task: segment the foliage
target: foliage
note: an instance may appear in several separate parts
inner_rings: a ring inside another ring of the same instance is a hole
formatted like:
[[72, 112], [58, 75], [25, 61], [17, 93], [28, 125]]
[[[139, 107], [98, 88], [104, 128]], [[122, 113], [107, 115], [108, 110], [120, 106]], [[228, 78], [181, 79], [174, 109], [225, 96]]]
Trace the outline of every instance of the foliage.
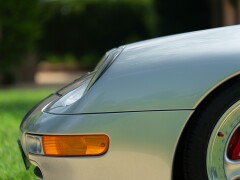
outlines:
[[206, 29], [210, 27], [210, 5], [209, 0], [188, 0], [180, 1], [174, 0], [176, 1], [162, 0], [154, 0], [154, 7], [156, 8], [157, 16], [159, 17], [158, 22], [159, 35], [167, 35], [185, 32], [193, 31], [197, 30]]
[[44, 35], [41, 41], [41, 54], [46, 57], [49, 54], [53, 54], [64, 55], [65, 52], [70, 52], [79, 60], [87, 66], [91, 66], [95, 64], [103, 54], [103, 53], [111, 48], [116, 47], [120, 45], [153, 37], [155, 34], [154, 13], [151, 2], [150, 0], [133, 1], [127, 0], [119, 1], [121, 0], [105, 0], [101, 1], [97, 0], [69, 1], [65, 1], [61, 0], [43, 4], [43, 13], [47, 20], [44, 26]]
[[14, 66], [19, 65], [23, 61], [23, 57], [28, 51], [34, 51], [35, 43], [40, 34], [40, 25], [38, 17], [39, 12], [38, 9], [39, 5], [38, 0], [26, 0], [22, 1], [14, 0], [0, 0], [0, 60], [0, 76], [11, 71], [15, 71]]
[[[24, 60], [23, 56], [32, 51], [40, 52], [41, 59], [52, 59], [52, 55], [56, 57], [66, 56], [64, 54], [71, 54], [70, 59], [73, 59], [88, 67], [94, 66], [105, 51], [123, 44], [159, 36], [203, 29], [210, 27], [211, 13], [211, 5], [208, 0], [186, 0], [182, 1], [154, 0], [26, 0], [22, 1], [14, 0], [0, 0], [0, 84], [2, 75], [8, 77], [8, 81], [13, 81], [14, 77], [12, 72], [19, 68], [19, 64]], [[238, 0], [229, 0], [235, 5], [240, 1]], [[58, 61], [65, 61], [65, 57], [55, 60]]]
[[233, 5], [235, 6], [239, 5], [237, 4], [240, 3], [240, 0], [230, 0]]
[[[156, 17], [153, 10], [152, 4], [152, 0], [61, 0], [26, 0], [22, 1], [14, 0], [0, 0], [0, 83], [4, 81], [9, 82], [14, 81], [14, 75], [19, 66], [26, 58], [23, 57], [30, 52], [40, 52], [41, 59], [46, 59], [49, 55], [63, 56], [67, 53], [72, 55], [73, 59], [75, 59], [85, 66], [94, 66], [105, 51], [117, 46], [131, 42], [154, 37], [156, 33], [155, 23]], [[2, 76], [9, 78], [1, 80]], [[63, 57], [58, 60], [62, 61]]]
[[1, 159], [0, 164], [0, 179], [5, 180], [11, 179], [12, 180], [31, 180], [35, 179], [32, 168], [28, 173], [25, 169], [17, 143], [17, 139], [19, 138], [19, 128], [20, 122], [24, 115], [32, 107], [39, 101], [44, 97], [48, 95], [52, 90], [24, 90], [26, 91], [20, 90], [0, 90], [0, 118], [1, 122], [0, 131], [0, 155]]

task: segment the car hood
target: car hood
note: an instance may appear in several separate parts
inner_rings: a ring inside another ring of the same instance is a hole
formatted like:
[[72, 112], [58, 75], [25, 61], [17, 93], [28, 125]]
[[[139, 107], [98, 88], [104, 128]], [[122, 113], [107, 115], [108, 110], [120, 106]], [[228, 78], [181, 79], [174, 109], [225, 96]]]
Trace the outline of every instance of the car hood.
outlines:
[[72, 105], [60, 110], [49, 112], [55, 114], [80, 114], [103, 113], [130, 112], [147, 111], [195, 109], [200, 102], [205, 97], [216, 87], [223, 82], [238, 74], [240, 69], [240, 26], [228, 27], [169, 36], [131, 44], [125, 46], [122, 52], [105, 72], [101, 76], [88, 90], [84, 97]]
[[224, 45], [225, 49], [230, 49], [233, 47], [231, 46], [226, 46], [225, 41], [237, 41], [240, 39], [239, 36], [240, 25], [234, 25], [236, 26], [231, 26], [211, 29], [191, 32], [184, 33], [156, 38], [138, 42], [125, 45], [125, 51], [138, 50], [145, 50], [149, 48], [158, 48], [158, 50], [163, 50], [163, 51], [167, 50], [171, 51], [187, 49], [190, 50], [190, 49], [194, 50], [194, 49], [202, 47], [203, 48], [207, 46], [211, 48], [212, 44], [215, 49], [219, 49], [222, 45], [223, 47]]

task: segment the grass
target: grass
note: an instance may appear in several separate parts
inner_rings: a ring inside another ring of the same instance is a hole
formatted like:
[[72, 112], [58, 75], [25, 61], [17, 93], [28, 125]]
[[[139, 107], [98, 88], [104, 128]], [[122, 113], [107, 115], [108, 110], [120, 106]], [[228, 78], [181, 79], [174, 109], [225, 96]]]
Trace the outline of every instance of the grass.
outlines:
[[36, 179], [33, 173], [33, 169], [26, 171], [25, 167], [22, 160], [18, 147], [17, 142], [19, 135], [19, 127], [21, 120], [28, 110], [32, 107], [43, 98], [52, 92], [52, 90], [0, 90], [0, 180], [34, 180]]

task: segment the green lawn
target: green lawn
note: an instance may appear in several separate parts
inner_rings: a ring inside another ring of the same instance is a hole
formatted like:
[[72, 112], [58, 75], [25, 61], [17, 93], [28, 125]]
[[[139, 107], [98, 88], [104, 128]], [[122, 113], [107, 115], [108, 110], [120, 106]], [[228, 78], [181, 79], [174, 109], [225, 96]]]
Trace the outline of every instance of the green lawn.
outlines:
[[28, 110], [43, 98], [54, 91], [52, 90], [0, 90], [0, 180], [29, 180], [36, 179], [33, 174], [33, 170], [26, 171], [18, 148], [17, 141], [19, 134], [19, 127], [21, 120]]

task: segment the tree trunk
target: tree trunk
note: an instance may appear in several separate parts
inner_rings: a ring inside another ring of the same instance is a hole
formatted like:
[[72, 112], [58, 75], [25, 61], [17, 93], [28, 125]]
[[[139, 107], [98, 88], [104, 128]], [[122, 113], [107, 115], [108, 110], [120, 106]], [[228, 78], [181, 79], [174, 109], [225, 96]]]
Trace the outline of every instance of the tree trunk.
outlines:
[[19, 76], [18, 76], [17, 80], [21, 82], [33, 83], [35, 79], [35, 74], [37, 70], [38, 58], [36, 53], [28, 53], [25, 57], [24, 63], [22, 64], [19, 73], [18, 71]]

